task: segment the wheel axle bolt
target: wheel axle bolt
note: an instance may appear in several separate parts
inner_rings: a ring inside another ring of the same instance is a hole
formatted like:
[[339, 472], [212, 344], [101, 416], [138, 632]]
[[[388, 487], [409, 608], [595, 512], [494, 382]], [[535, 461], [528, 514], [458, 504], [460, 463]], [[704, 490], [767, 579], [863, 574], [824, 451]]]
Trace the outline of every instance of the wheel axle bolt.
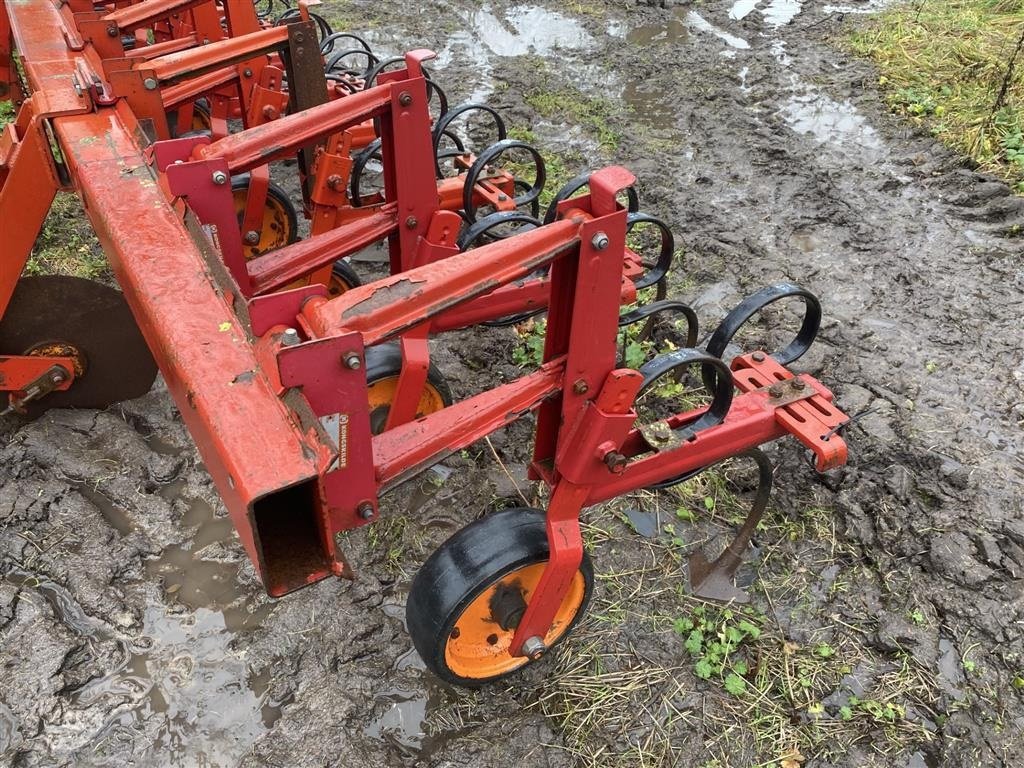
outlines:
[[222, 171], [217, 171], [212, 174], [212, 180], [214, 184], [218, 185], [222, 185], [226, 183], [228, 179], [228, 175]]
[[358, 505], [357, 509], [357, 513], [362, 520], [369, 520], [373, 518], [375, 513], [372, 503], [365, 501]]
[[401, 106], [408, 107], [412, 102], [412, 96], [407, 92], [401, 92], [399, 96], [399, 102]]
[[343, 356], [343, 362], [346, 368], [353, 370], [358, 370], [361, 366], [361, 359], [358, 353], [354, 352], [349, 352]]
[[251, 230], [245, 234], [244, 239], [246, 243], [250, 245], [254, 245], [258, 244], [260, 238], [258, 232]]
[[531, 636], [525, 640], [522, 646], [522, 651], [525, 656], [534, 661], [538, 660], [546, 653], [547, 647], [541, 638], [536, 636]]
[[282, 346], [292, 346], [300, 343], [300, 338], [296, 329], [292, 328], [288, 328], [281, 334], [281, 342]]
[[603, 232], [597, 232], [592, 239], [591, 243], [593, 248], [598, 251], [603, 251], [609, 246], [609, 237]]
[[158, 87], [158, 83], [156, 79], [152, 78], [146, 78], [143, 82], [145, 89], [150, 91], [154, 90]]
[[616, 451], [609, 451], [604, 457], [604, 463], [612, 474], [621, 474], [625, 469], [628, 462], [627, 458], [622, 454]]
[[573, 392], [578, 395], [585, 394], [589, 388], [587, 383], [582, 379], [575, 381], [573, 387]]
[[762, 362], [766, 359], [766, 355], [762, 352], [758, 351], [752, 354], [752, 359], [757, 362]]
[[66, 377], [64, 373], [58, 371], [51, 374], [51, 382], [56, 385], [62, 384], [66, 379]]

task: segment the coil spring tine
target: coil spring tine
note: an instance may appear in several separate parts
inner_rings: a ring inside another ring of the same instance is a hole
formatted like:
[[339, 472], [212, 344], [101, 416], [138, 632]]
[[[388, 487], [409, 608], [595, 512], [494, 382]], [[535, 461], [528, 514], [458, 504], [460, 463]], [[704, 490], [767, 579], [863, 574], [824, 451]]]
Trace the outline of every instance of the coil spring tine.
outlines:
[[372, 87], [374, 82], [379, 75], [383, 72], [386, 67], [405, 62], [404, 57], [397, 56], [384, 59], [377, 60], [373, 66], [365, 71], [364, 76], [364, 90]]
[[473, 199], [475, 188], [482, 173], [503, 154], [514, 149], [524, 150], [531, 155], [536, 171], [534, 182], [524, 194], [513, 197], [516, 207], [531, 204], [539, 199], [546, 181], [546, 170], [543, 158], [538, 150], [525, 142], [513, 139], [505, 139], [490, 146], [479, 155], [467, 173], [463, 188], [463, 208], [467, 221], [472, 222], [476, 221], [476, 207]]
[[494, 235], [489, 232], [502, 224], [519, 223], [531, 229], [541, 226], [541, 222], [536, 218], [520, 211], [499, 211], [490, 214], [470, 224], [460, 235], [456, 244], [460, 251], [465, 251], [476, 245], [479, 240], [485, 236], [490, 236], [494, 239], [501, 239], [505, 236]]
[[357, 34], [345, 32], [338, 32], [330, 35], [323, 40], [320, 46], [321, 53], [325, 55], [333, 52], [336, 42], [343, 39], [351, 39], [356, 41], [366, 52], [372, 53], [372, 50], [366, 40]]
[[665, 282], [668, 272], [672, 265], [675, 249], [674, 237], [667, 223], [660, 219], [649, 214], [638, 212], [630, 212], [627, 216], [627, 231], [632, 230], [637, 224], [651, 224], [659, 229], [661, 236], [661, 246], [658, 258], [654, 266], [647, 271], [640, 279], [634, 283], [638, 291], [654, 285], [659, 285], [659, 292], [665, 289]]
[[354, 157], [350, 181], [350, 202], [353, 207], [360, 207], [362, 203], [360, 187], [360, 180], [368, 162], [375, 157], [381, 160], [381, 151], [382, 141], [379, 137], [365, 147]]
[[698, 349], [684, 348], [657, 357], [641, 366], [639, 371], [643, 377], [643, 382], [638, 393], [637, 398], [653, 386], [657, 380], [670, 373], [695, 364], [701, 365], [702, 372], [708, 368], [713, 369], [716, 373], [708, 388], [712, 395], [712, 401], [706, 412], [691, 424], [673, 430], [680, 440], [688, 440], [701, 431], [723, 422], [730, 408], [733, 397], [733, 383], [731, 373], [726, 365], [720, 358]]
[[[709, 354], [721, 358], [733, 338], [743, 325], [769, 305], [783, 299], [794, 298], [802, 300], [805, 306], [804, 316], [797, 334], [789, 344], [781, 350], [771, 353], [771, 357], [784, 366], [802, 357], [812, 345], [820, 328], [822, 313], [820, 302], [814, 294], [792, 283], [779, 283], [765, 288], [746, 298], [729, 313], [712, 334], [705, 346]], [[712, 388], [715, 375], [714, 369], [706, 367], [702, 371], [705, 385]]]
[[[333, 31], [329, 23], [320, 15], [310, 12], [309, 17], [314, 23], [317, 29], [319, 39], [322, 40], [331, 36]], [[280, 26], [296, 18], [300, 18], [300, 9], [288, 7], [274, 22], [274, 26]]]
[[[554, 222], [557, 216], [557, 207], [559, 203], [568, 199], [585, 187], [589, 187], [590, 171], [585, 171], [567, 182], [556, 194], [549, 205], [543, 221], [547, 224]], [[639, 209], [639, 200], [635, 189], [631, 187], [627, 191], [627, 209], [629, 213], [636, 213]]]
[[443, 179], [443, 174], [438, 156], [442, 137], [446, 135], [450, 136], [454, 133], [448, 130], [450, 125], [459, 117], [473, 111], [481, 111], [486, 113], [493, 119], [498, 137], [499, 142], [507, 139], [507, 130], [503, 120], [496, 110], [486, 105], [473, 102], [468, 102], [445, 112], [435, 123], [433, 129], [433, 146], [437, 177]]
[[[542, 225], [536, 217], [528, 215], [520, 211], [499, 211], [482, 218], [472, 224], [460, 235], [457, 244], [461, 251], [469, 249], [478, 241], [489, 234], [491, 230], [508, 223], [520, 223], [526, 228], [532, 229]], [[546, 311], [546, 307], [541, 307], [536, 310], [503, 317], [481, 323], [481, 325], [492, 328], [513, 326]], [[489, 235], [496, 239], [500, 239], [508, 235]]]
[[653, 320], [657, 315], [667, 312], [677, 313], [683, 315], [687, 322], [687, 331], [685, 347], [692, 348], [696, 346], [699, 330], [697, 314], [690, 306], [682, 302], [670, 300], [659, 300], [622, 314], [618, 323], [620, 328], [636, 323], [642, 320]]
[[[378, 59], [372, 52], [364, 50], [360, 48], [355, 48], [342, 51], [331, 56], [327, 61], [325, 67], [325, 72], [332, 73], [339, 71], [343, 74], [348, 74], [357, 77], [362, 77], [378, 63]], [[367, 60], [367, 68], [359, 71], [348, 69], [336, 70], [338, 65], [345, 57], [354, 56], [364, 56]]]

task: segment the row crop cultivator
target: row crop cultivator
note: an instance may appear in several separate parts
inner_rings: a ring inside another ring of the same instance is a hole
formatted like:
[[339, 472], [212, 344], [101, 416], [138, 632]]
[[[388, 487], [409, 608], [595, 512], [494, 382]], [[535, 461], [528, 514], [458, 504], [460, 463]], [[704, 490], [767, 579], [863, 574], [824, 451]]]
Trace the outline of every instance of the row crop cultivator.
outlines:
[[[409, 633], [429, 668], [449, 681], [472, 685], [505, 675], [544, 653], [583, 614], [593, 583], [579, 528], [580, 509], [637, 489], [671, 485], [731, 456], [748, 456], [759, 466], [760, 486], [751, 514], [735, 542], [713, 564], [697, 554], [690, 561], [690, 586], [703, 597], [743, 600], [731, 580], [771, 488], [771, 467], [758, 445], [792, 434], [816, 454], [819, 471], [842, 464], [847, 451], [836, 430], [847, 421], [821, 383], [785, 368], [811, 345], [821, 318], [814, 296], [788, 283], [765, 289], [735, 308], [698, 351], [696, 317], [690, 308], [663, 295], [674, 246], [666, 225], [639, 211], [633, 177], [621, 167], [606, 168], [568, 183], [541, 212], [544, 164], [536, 149], [507, 137], [500, 116], [481, 104], [452, 108], [422, 65], [434, 55], [422, 49], [380, 60], [358, 35], [334, 33], [306, 2], [276, 18], [250, 0], [5, 0], [0, 15], [0, 94], [18, 107], [0, 139], [0, 409], [32, 417], [51, 407], [100, 407], [147, 392], [159, 366], [245, 547], [270, 594], [279, 596], [331, 575], [352, 575], [339, 547], [346, 532], [377, 519], [379, 496], [429, 466], [530, 413], [536, 420], [530, 476], [551, 488], [547, 510], [514, 509], [486, 516], [457, 533], [428, 559], [413, 582], [407, 605]], [[453, 329], [510, 324], [547, 312], [542, 362], [536, 370], [457, 402], [430, 359], [430, 338]], [[22, 277], [31, 248], [57, 191], [77, 192], [122, 290], [70, 277]], [[768, 304], [785, 298], [804, 303], [803, 322], [794, 340], [782, 351], [721, 358], [739, 327]], [[687, 346], [631, 369], [619, 364], [618, 328], [666, 313], [687, 320]], [[637, 418], [636, 399], [660, 380], [697, 369], [709, 393], [706, 404], [644, 425]], [[362, 285], [346, 258], [376, 244], [386, 245], [390, 276]], [[295, 168], [309, 234], [300, 239], [296, 204], [270, 174], [278, 178]], [[497, 142], [474, 154], [465, 121], [483, 118], [495, 128]], [[628, 234], [645, 226], [657, 236], [651, 259], [626, 246]], [[658, 291], [653, 302], [623, 313], [644, 287]]]

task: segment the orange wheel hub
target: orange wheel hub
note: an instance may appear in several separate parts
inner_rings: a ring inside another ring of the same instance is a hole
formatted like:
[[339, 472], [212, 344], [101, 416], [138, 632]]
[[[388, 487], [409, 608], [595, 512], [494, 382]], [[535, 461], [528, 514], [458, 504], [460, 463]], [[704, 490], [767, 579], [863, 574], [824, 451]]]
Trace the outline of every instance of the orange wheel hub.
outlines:
[[[511, 618], [518, 624], [518, 618], [510, 604], [518, 600], [525, 608], [533, 594], [545, 567], [545, 561], [525, 566], [504, 576], [475, 597], [460, 615], [446, 642], [445, 661], [449, 669], [460, 677], [470, 679], [487, 679], [506, 674], [528, 663], [529, 659], [524, 656], [511, 656], [509, 650], [515, 631], [515, 626], [509, 626], [507, 620]], [[546, 646], [551, 647], [571, 625], [584, 603], [586, 592], [586, 583], [582, 573], [577, 572], [544, 640]]]

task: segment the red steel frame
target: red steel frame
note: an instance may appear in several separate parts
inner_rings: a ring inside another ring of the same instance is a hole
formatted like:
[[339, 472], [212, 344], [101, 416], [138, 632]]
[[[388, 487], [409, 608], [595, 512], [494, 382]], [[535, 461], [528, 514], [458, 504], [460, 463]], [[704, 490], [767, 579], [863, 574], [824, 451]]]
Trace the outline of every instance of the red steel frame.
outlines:
[[[210, 142], [193, 138], [161, 142], [147, 148], [131, 98], [100, 102], [75, 92], [72, 79], [83, 66], [83, 52], [56, 35], [63, 14], [48, 0], [7, 0], [0, 15], [0, 73], [13, 80], [6, 29], [11, 29], [31, 92], [0, 147], [0, 310], [2, 314], [48, 207], [61, 183], [48, 142], [51, 135], [127, 299], [249, 555], [272, 595], [280, 595], [331, 574], [349, 574], [337, 536], [377, 517], [378, 496], [429, 465], [529, 413], [538, 414], [532, 474], [553, 487], [547, 517], [551, 557], [512, 643], [515, 654], [528, 636], [544, 637], [583, 554], [578, 521], [581, 508], [707, 465], [791, 433], [817, 454], [819, 470], [845, 462], [846, 447], [832, 431], [845, 420], [825, 386], [805, 375], [802, 398], [776, 406], [766, 388], [794, 375], [763, 355], [745, 355], [732, 363], [738, 394], [725, 420], [664, 451], [651, 448], [637, 427], [633, 404], [642, 380], [637, 371], [616, 368], [616, 336], [623, 281], [627, 214], [616, 198], [635, 181], [627, 170], [612, 167], [592, 175], [589, 195], [563, 202], [556, 222], [461, 254], [452, 246], [458, 223], [438, 205], [421, 62], [432, 54], [420, 50], [407, 55], [406, 70], [384, 74], [375, 88]], [[372, 214], [248, 264], [233, 255], [238, 227], [219, 176], [250, 170], [326, 139], [373, 116], [381, 122], [389, 201]], [[399, 339], [408, 360], [400, 388], [416, 392], [424, 377], [428, 336], [523, 307], [522, 300], [501, 304], [503, 292], [544, 266], [550, 266], [548, 327], [541, 369], [417, 420], [396, 414], [382, 434], [371, 436], [363, 355], [366, 347]], [[275, 291], [295, 278], [386, 235], [391, 242], [393, 276], [329, 299], [322, 285]], [[254, 53], [257, 31], [230, 42], [239, 61]], [[701, 408], [669, 418], [671, 428], [692, 423], [705, 412]], [[319, 419], [337, 415], [341, 426], [336, 439], [326, 434]], [[122, 19], [143, 13], [148, 1], [116, 11]], [[298, 329], [302, 343], [285, 345], [292, 329]], [[164, 61], [154, 72], [178, 72]], [[620, 453], [626, 462], [606, 461]]]

